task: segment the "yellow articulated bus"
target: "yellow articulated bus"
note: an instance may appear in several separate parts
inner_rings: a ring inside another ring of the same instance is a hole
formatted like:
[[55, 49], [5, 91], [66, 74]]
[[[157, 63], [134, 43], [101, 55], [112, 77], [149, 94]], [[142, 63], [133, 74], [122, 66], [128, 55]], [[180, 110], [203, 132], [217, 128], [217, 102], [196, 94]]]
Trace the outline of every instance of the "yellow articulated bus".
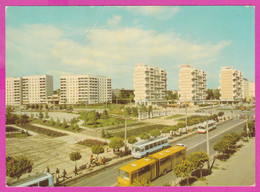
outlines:
[[119, 168], [118, 175], [118, 186], [131, 186], [135, 180], [140, 181], [144, 179], [147, 181], [151, 181], [165, 174], [174, 168], [174, 166], [178, 165], [181, 161], [186, 159], [186, 148], [182, 146], [174, 146], [172, 147], [171, 147], [156, 153], [123, 166]]

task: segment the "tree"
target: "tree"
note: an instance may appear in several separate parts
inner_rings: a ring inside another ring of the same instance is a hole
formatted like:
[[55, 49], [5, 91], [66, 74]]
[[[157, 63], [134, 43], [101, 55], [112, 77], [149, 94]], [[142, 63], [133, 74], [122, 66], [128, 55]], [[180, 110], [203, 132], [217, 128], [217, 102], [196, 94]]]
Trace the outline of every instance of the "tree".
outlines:
[[43, 105], [41, 103], [39, 106], [40, 111], [41, 110], [43, 109]]
[[35, 106], [36, 111], [37, 110], [39, 109], [39, 105], [37, 103]]
[[63, 119], [62, 127], [65, 128], [68, 126], [67, 123], [65, 119]]
[[49, 125], [53, 126], [55, 123], [54, 119], [52, 117], [49, 122]]
[[224, 111], [223, 113], [222, 111], [218, 113], [219, 118], [220, 117], [224, 115]]
[[45, 113], [45, 118], [48, 119], [49, 117], [47, 110]]
[[7, 156], [6, 159], [6, 175], [10, 177], [19, 179], [21, 176], [23, 174], [27, 172], [31, 172], [33, 164], [32, 160], [28, 159], [27, 157], [21, 156], [16, 158], [9, 156]]
[[55, 125], [59, 127], [61, 123], [59, 118], [57, 118], [57, 120], [55, 124]]
[[35, 109], [35, 105], [33, 103], [31, 107], [33, 109]]
[[136, 137], [132, 136], [128, 138], [128, 143], [133, 144], [137, 142], [137, 141]]
[[34, 118], [34, 114], [32, 112], [30, 116], [31, 120], [35, 119]]
[[[255, 134], [255, 122], [253, 121], [249, 122], [248, 123], [248, 130], [249, 128], [250, 135], [254, 136]], [[247, 132], [246, 128], [246, 124], [244, 127], [244, 131]]]
[[113, 137], [115, 138], [112, 138], [110, 144], [109, 142], [109, 147], [113, 149], [118, 149], [124, 146], [124, 142], [123, 139], [117, 137]]
[[150, 135], [154, 137], [155, 138], [161, 135], [161, 133], [158, 129], [154, 129], [150, 131]]
[[209, 159], [209, 158], [208, 154], [201, 150], [199, 151], [201, 152], [194, 152], [190, 154], [188, 159], [193, 163], [195, 168], [199, 168], [200, 170], [200, 178], [202, 178], [202, 169], [204, 165], [204, 163], [208, 161]]
[[44, 117], [43, 113], [40, 111], [39, 114], [39, 119], [43, 119]]
[[178, 177], [186, 177], [187, 183], [189, 186], [189, 181], [190, 173], [194, 168], [194, 164], [190, 161], [186, 159], [186, 160], [181, 161], [181, 163], [180, 163], [176, 166], [175, 166], [174, 170], [174, 174]]
[[95, 122], [98, 118], [97, 113], [94, 111], [92, 111], [88, 113], [88, 120], [92, 122]]
[[133, 107], [131, 110], [133, 111], [131, 111], [134, 117], [138, 117], [138, 108], [137, 107]]
[[136, 180], [137, 179], [134, 180], [132, 185], [130, 186], [154, 186], [152, 184], [145, 179], [144, 178], [140, 181]]
[[70, 154], [70, 159], [71, 161], [75, 161], [75, 165], [76, 165], [76, 161], [80, 159], [81, 159], [82, 156], [81, 155], [79, 152], [73, 152], [71, 153]]
[[226, 152], [227, 154], [227, 151], [231, 145], [230, 141], [229, 141], [225, 139], [221, 139], [219, 140], [213, 145], [213, 149], [218, 152], [223, 154], [223, 156]]
[[150, 135], [148, 133], [142, 132], [139, 137], [142, 139], [149, 139], [150, 137]]
[[95, 154], [99, 154], [104, 152], [104, 147], [100, 145], [94, 145], [90, 148], [92, 149], [92, 153]]
[[149, 105], [147, 111], [148, 109], [148, 115], [150, 120], [150, 116], [153, 109], [151, 105]]
[[124, 116], [129, 116], [131, 113], [131, 108], [127, 107], [125, 107], [124, 110]]
[[140, 112], [147, 112], [147, 107], [143, 105], [142, 105], [140, 109]]
[[100, 117], [102, 119], [108, 119], [110, 117], [108, 115], [108, 111], [106, 110], [104, 110]]
[[221, 95], [219, 89], [214, 89], [213, 92], [213, 98], [217, 100], [219, 100]]
[[206, 99], [206, 100], [210, 100], [213, 99], [214, 95], [213, 94], [213, 90], [211, 89], [207, 89], [206, 94], [207, 94]]

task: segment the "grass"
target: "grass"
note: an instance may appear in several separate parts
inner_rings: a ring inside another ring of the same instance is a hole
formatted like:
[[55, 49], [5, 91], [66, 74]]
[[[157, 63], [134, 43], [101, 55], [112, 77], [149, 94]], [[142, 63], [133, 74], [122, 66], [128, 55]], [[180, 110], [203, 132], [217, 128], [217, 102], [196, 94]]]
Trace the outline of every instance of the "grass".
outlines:
[[31, 136], [25, 133], [7, 133], [6, 136], [6, 138], [21, 138]]
[[186, 115], [179, 114], [175, 114], [177, 115], [173, 115], [166, 118], [167, 119], [171, 119], [178, 118]]
[[203, 177], [201, 178], [196, 179], [199, 181], [206, 181], [206, 178]]
[[[99, 119], [95, 122], [87, 122], [82, 124], [82, 126], [85, 126], [90, 128], [94, 128], [103, 127], [117, 125], [121, 125], [125, 123], [125, 120], [124, 119], [114, 118], [110, 117], [109, 119]], [[128, 118], [127, 123], [132, 124], [130, 123], [134, 123], [137, 121], [130, 119], [129, 120]]]
[[219, 168], [220, 167], [213, 166], [212, 169], [218, 170]]

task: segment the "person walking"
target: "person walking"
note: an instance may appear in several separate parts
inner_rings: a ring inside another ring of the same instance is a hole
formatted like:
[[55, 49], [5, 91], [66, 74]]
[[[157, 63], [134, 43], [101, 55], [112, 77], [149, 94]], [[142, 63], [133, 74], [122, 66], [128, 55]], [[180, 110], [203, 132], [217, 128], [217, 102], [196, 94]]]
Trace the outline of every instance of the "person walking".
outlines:
[[56, 182], [58, 185], [59, 181], [59, 169], [57, 167], [56, 172]]
[[91, 166], [94, 160], [94, 158], [92, 154], [91, 153], [90, 162], [90, 164]]
[[105, 155], [102, 160], [104, 165], [106, 164], [106, 160]]
[[66, 178], [67, 180], [67, 173], [65, 169], [63, 171], [63, 182]]
[[104, 164], [103, 163], [102, 157], [100, 157], [99, 162], [100, 165]]

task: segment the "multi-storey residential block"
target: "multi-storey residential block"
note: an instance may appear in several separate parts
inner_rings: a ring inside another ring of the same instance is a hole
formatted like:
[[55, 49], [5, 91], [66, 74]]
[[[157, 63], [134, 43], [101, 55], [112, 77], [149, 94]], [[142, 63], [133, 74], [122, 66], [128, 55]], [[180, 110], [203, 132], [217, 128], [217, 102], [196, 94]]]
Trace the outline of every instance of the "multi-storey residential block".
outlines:
[[134, 92], [135, 96], [134, 101], [135, 99], [135, 104], [154, 105], [160, 105], [167, 104], [166, 94], [167, 90], [167, 74], [166, 70], [155, 67], [148, 66], [144, 64], [138, 64], [135, 66], [134, 75], [134, 87], [135, 91]]
[[22, 92], [23, 100], [22, 104], [43, 104], [47, 103], [47, 97], [53, 93], [53, 77], [48, 75], [35, 75], [31, 76], [26, 76], [22, 77]]
[[70, 75], [68, 76], [61, 76], [60, 79], [60, 103], [71, 104], [76, 104], [81, 103], [92, 104], [110, 102], [112, 101], [111, 83], [111, 79], [107, 77], [101, 76], [78, 75]]
[[21, 90], [22, 87], [21, 82], [22, 82], [21, 78], [17, 78], [7, 77], [6, 80], [6, 105], [10, 105], [15, 106], [21, 105], [22, 101], [22, 97]]
[[179, 90], [180, 88], [179, 94], [179, 98], [180, 102], [184, 102], [185, 100], [188, 102], [194, 102], [207, 99], [206, 98], [206, 85], [207, 87], [206, 80], [206, 75], [205, 71], [197, 69], [198, 68], [193, 68], [189, 65], [181, 65], [179, 77], [180, 78], [179, 83]]
[[251, 82], [246, 79], [247, 78], [243, 78], [243, 90], [242, 95], [243, 99], [245, 99], [249, 101], [249, 100], [253, 100], [255, 97], [255, 82]]
[[243, 97], [243, 83], [242, 73], [239, 71], [230, 66], [226, 66], [228, 67], [221, 67], [220, 77], [221, 91], [220, 90], [221, 97], [221, 101], [225, 102], [232, 102], [241, 101]]

